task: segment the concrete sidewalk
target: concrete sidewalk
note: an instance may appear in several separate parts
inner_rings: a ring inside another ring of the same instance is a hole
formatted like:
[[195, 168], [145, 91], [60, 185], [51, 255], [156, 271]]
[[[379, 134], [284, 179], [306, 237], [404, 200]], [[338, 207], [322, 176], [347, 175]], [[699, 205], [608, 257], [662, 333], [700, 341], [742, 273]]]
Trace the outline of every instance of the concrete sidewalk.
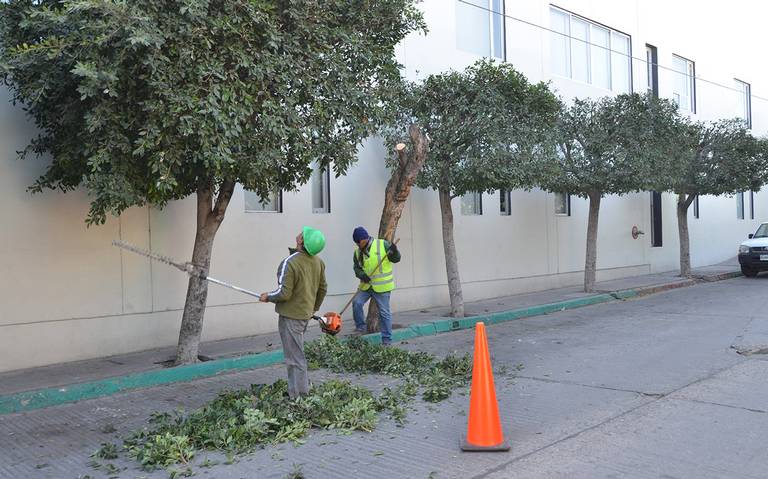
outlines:
[[[678, 276], [676, 271], [631, 277], [597, 283], [595, 293], [585, 294], [580, 286], [576, 286], [502, 297], [465, 303], [466, 316], [474, 316], [592, 297], [608, 292], [635, 291], [639, 294], [646, 294], [674, 288], [688, 286], [700, 281], [711, 281], [728, 278], [739, 273], [739, 265], [735, 258], [720, 264], [694, 269], [692, 279], [685, 279]], [[175, 354], [174, 346], [134, 353], [15, 371], [0, 374], [0, 396], [47, 388], [55, 388], [143, 372], [164, 369]], [[234, 358], [269, 351], [279, 350], [281, 346], [279, 335], [275, 333], [202, 343], [199, 353], [212, 359]], [[445, 306], [412, 311], [406, 311], [393, 314], [393, 324], [396, 329], [447, 317], [451, 308]], [[308, 341], [320, 336], [321, 332], [313, 320], [307, 334]], [[347, 313], [342, 337], [352, 332], [351, 313]]]

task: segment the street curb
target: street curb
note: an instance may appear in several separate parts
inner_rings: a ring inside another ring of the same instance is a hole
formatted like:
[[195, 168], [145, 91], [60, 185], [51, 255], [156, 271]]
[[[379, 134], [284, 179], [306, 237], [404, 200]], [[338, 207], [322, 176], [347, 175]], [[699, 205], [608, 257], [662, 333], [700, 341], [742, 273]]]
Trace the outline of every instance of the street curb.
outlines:
[[692, 277], [698, 282], [713, 282], [725, 280], [740, 277], [744, 275], [739, 271], [733, 271], [731, 272], [726, 272], [720, 273], [713, 275], [702, 275]]
[[[222, 373], [266, 367], [281, 363], [285, 359], [281, 349], [237, 357], [221, 359], [172, 368], [148, 371], [90, 382], [59, 387], [34, 390], [0, 396], [0, 415], [22, 412], [112, 395], [121, 392], [215, 376]], [[593, 305], [642, 296], [710, 281], [717, 281], [742, 276], [739, 272], [715, 275], [706, 279], [698, 278], [657, 286], [622, 290], [580, 298], [458, 319], [448, 318], [429, 321], [394, 330], [392, 334], [393, 341], [400, 341], [448, 332], [474, 328], [475, 324], [481, 321], [490, 325]], [[362, 336], [368, 342], [380, 342], [380, 333]]]
[[644, 296], [658, 293], [671, 290], [692, 286], [701, 282], [694, 279], [685, 279], [678, 282], [640, 288], [636, 290], [638, 296]]
[[41, 389], [0, 396], [0, 415], [27, 411], [111, 395], [120, 392], [214, 376], [222, 372], [259, 368], [279, 363], [285, 360], [282, 349], [255, 354], [211, 361], [165, 369], [154, 370], [95, 381], [53, 388]]

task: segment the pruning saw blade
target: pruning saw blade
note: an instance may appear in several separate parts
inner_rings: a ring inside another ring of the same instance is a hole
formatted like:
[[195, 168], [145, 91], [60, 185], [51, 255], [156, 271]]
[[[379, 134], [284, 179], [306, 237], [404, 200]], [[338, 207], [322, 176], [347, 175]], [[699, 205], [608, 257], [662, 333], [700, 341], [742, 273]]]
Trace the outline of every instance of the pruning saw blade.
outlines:
[[260, 294], [247, 289], [236, 286], [212, 277], [206, 276], [199, 267], [190, 262], [181, 263], [168, 256], [158, 254], [135, 246], [121, 240], [113, 240], [112, 244], [117, 247], [172, 266], [192, 276], [196, 276], [210, 282], [251, 296], [259, 298]]

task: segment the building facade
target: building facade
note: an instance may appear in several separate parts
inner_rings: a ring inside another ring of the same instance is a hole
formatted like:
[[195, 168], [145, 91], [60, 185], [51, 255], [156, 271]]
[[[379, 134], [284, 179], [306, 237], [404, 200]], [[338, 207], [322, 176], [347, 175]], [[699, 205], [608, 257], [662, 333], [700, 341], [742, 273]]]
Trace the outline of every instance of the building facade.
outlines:
[[[430, 33], [408, 37], [396, 51], [409, 79], [468, 65], [484, 55], [509, 62], [533, 81], [546, 80], [566, 100], [648, 90], [676, 101], [683, 111], [702, 121], [743, 116], [758, 136], [768, 129], [768, 92], [768, 75], [758, 53], [766, 7], [756, 0], [729, 7], [719, 2], [622, 0], [562, 0], [555, 4], [542, 0], [426, 0], [421, 3]], [[176, 270], [112, 247], [115, 238], [182, 259], [190, 257], [195, 227], [195, 203], [193, 198], [169, 204], [165, 209], [135, 208], [101, 226], [85, 227], [89, 198], [85, 192], [29, 194], [26, 189], [44, 169], [44, 160], [17, 161], [16, 154], [34, 134], [33, 126], [20, 108], [11, 106], [7, 90], [0, 92], [0, 216], [5, 226], [0, 232], [0, 371], [111, 355], [176, 344], [187, 279]], [[389, 152], [374, 138], [361, 146], [358, 163], [341, 179], [320, 171], [297, 193], [278, 193], [265, 203], [238, 187], [216, 240], [211, 275], [256, 291], [267, 291], [275, 285], [275, 269], [303, 224], [324, 230], [329, 244], [322, 254], [327, 266], [329, 293], [322, 310], [339, 310], [356, 287], [351, 260], [353, 227], [363, 225], [371, 231], [377, 230], [388, 174], [384, 161]], [[539, 191], [515, 191], [470, 195], [454, 201], [456, 245], [466, 301], [578, 284], [583, 278], [587, 217], [587, 200]], [[677, 269], [679, 260], [674, 196], [645, 192], [603, 200], [598, 239], [598, 280]], [[397, 265], [393, 310], [406, 310], [448, 303], [438, 199], [436, 192], [414, 189], [397, 232], [404, 260]], [[714, 264], [734, 256], [739, 242], [768, 216], [767, 193], [746, 192], [735, 197], [701, 197], [690, 215], [692, 265]], [[278, 322], [272, 308], [235, 292], [211, 285], [204, 327], [204, 341], [275, 331]], [[647, 234], [634, 240], [630, 232], [635, 224]]]

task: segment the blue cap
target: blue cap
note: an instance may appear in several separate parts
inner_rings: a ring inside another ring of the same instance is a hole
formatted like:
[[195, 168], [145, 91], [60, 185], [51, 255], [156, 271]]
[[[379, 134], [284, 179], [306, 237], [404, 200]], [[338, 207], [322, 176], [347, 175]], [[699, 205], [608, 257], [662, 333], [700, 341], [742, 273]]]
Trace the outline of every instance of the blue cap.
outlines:
[[353, 240], [355, 243], [359, 243], [361, 241], [369, 238], [369, 235], [365, 228], [361, 226], [359, 226], [353, 230]]

